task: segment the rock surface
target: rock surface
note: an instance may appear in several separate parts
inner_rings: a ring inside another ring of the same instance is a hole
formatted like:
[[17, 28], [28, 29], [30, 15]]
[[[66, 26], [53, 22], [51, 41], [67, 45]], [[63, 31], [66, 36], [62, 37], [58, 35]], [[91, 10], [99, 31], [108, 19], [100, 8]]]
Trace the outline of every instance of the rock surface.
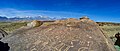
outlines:
[[114, 45], [118, 45], [120, 48], [120, 33], [119, 32], [115, 34], [115, 36], [117, 39]]
[[9, 34], [6, 33], [8, 32], [3, 31], [5, 30], [0, 29], [0, 39], [1, 39]]
[[23, 29], [16, 31], [18, 32], [15, 32], [7, 37], [1, 40], [4, 42], [7, 42], [8, 43], [10, 47], [10, 51], [116, 51], [114, 47], [112, 42], [110, 42], [110, 40], [102, 31], [94, 21], [88, 19], [86, 20], [69, 19], [65, 20], [63, 20], [55, 22], [55, 23], [48, 26], [42, 26], [34, 28], [21, 28]]

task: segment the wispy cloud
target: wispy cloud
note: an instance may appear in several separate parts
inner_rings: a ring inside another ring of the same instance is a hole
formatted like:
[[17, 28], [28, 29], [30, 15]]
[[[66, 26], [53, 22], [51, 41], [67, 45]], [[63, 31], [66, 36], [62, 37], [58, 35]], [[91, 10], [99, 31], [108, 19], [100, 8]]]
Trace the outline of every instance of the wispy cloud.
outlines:
[[22, 17], [27, 16], [36, 16], [40, 15], [52, 17], [75, 17], [76, 18], [87, 14], [77, 13], [71, 12], [57, 11], [51, 11], [37, 10], [19, 10], [8, 8], [5, 9], [0, 9], [0, 15], [2, 16], [13, 17], [18, 16]]
[[107, 22], [105, 21], [110, 22], [120, 22], [119, 20], [120, 18], [116, 18], [108, 16], [103, 16], [95, 15], [84, 13], [68, 12], [62, 11], [52, 11], [38, 10], [20, 10], [8, 8], [4, 9], [0, 9], [0, 16], [6, 16], [10, 18], [13, 17], [19, 16], [20, 17], [31, 16], [35, 17], [33, 16], [39, 16], [39, 15], [51, 17], [62, 18], [62, 17], [71, 18], [79, 18], [83, 16], [89, 16], [89, 18], [95, 21], [98, 21]]

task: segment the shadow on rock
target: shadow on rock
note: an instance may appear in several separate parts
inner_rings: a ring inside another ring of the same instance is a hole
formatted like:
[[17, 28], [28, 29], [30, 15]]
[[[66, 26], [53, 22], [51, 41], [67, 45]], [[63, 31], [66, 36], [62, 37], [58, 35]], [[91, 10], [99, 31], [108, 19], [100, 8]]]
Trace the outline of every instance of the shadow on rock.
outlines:
[[8, 43], [5, 43], [0, 41], [0, 51], [9, 51], [10, 47], [9, 48]]
[[115, 34], [115, 36], [117, 39], [114, 45], [118, 45], [120, 48], [120, 33], [118, 32], [119, 33]]

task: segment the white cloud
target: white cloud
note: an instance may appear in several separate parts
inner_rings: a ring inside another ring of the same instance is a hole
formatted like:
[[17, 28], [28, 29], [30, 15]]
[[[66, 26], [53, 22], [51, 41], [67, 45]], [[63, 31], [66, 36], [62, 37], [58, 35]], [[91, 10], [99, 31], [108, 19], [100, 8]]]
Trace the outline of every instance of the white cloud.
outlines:
[[40, 15], [52, 17], [79, 17], [87, 14], [77, 13], [70, 12], [58, 11], [51, 11], [37, 10], [19, 10], [8, 8], [4, 9], [0, 9], [0, 15], [2, 16], [13, 17], [18, 16], [22, 17], [27, 16], [36, 16]]
[[120, 22], [118, 19], [120, 18], [116, 18], [108, 16], [101, 16], [88, 14], [84, 13], [86, 14], [80, 13], [71, 12], [57, 11], [51, 11], [37, 10], [19, 10], [8, 8], [4, 9], [0, 9], [0, 16], [14, 17], [17, 16], [21, 17], [30, 16], [34, 16], [32, 17], [40, 15], [44, 16], [53, 17], [59, 18], [63, 17], [70, 18], [70, 17], [75, 18], [79, 18], [83, 16], [87, 16], [85, 15], [89, 16], [89, 18], [95, 21], [102, 21], [106, 22], [104, 21], [111, 22]]

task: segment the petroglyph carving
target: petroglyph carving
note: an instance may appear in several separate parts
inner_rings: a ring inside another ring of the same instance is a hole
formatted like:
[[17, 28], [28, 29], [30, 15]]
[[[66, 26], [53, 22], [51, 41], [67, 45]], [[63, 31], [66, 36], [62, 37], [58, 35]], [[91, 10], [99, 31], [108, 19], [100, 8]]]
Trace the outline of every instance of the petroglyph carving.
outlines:
[[65, 43], [61, 43], [55, 46], [55, 49], [56, 47], [58, 51], [64, 44]]
[[37, 45], [43, 41], [38, 40], [34, 43], [33, 44]]
[[30, 51], [38, 51], [36, 50], [38, 49], [34, 48]]
[[[61, 21], [57, 22], [61, 24], [55, 25], [58, 23], [53, 24], [49, 26], [42, 26], [30, 29], [22, 33], [13, 34], [12, 36], [8, 36], [4, 39], [5, 38], [1, 39], [4, 42], [8, 42], [8, 44], [9, 44], [11, 48], [10, 51], [24, 51], [24, 50], [20, 50], [25, 48], [25, 50], [25, 51], [29, 51], [31, 50], [36, 51], [34, 50], [39, 51], [92, 51], [90, 50], [97, 51], [115, 51], [114, 47], [111, 42], [107, 40], [108, 38], [104, 34], [100, 28], [98, 28], [97, 24], [94, 22], [89, 20], [89, 18], [85, 18], [85, 17], [80, 20], [68, 19], [70, 20], [68, 20]], [[69, 25], [70, 27], [70, 28], [67, 26], [65, 25]], [[109, 43], [109, 44], [107, 43], [108, 41]], [[24, 40], [27, 39], [29, 40]]]
[[70, 48], [70, 46], [69, 46], [63, 51], [68, 51]]
[[45, 47], [48, 43], [49, 42], [44, 42], [42, 45]]
[[88, 51], [88, 47], [82, 47], [77, 50], [79, 51], [86, 51], [84, 50]]
[[80, 43], [81, 45], [86, 43], [83, 41], [79, 41], [79, 45]]

